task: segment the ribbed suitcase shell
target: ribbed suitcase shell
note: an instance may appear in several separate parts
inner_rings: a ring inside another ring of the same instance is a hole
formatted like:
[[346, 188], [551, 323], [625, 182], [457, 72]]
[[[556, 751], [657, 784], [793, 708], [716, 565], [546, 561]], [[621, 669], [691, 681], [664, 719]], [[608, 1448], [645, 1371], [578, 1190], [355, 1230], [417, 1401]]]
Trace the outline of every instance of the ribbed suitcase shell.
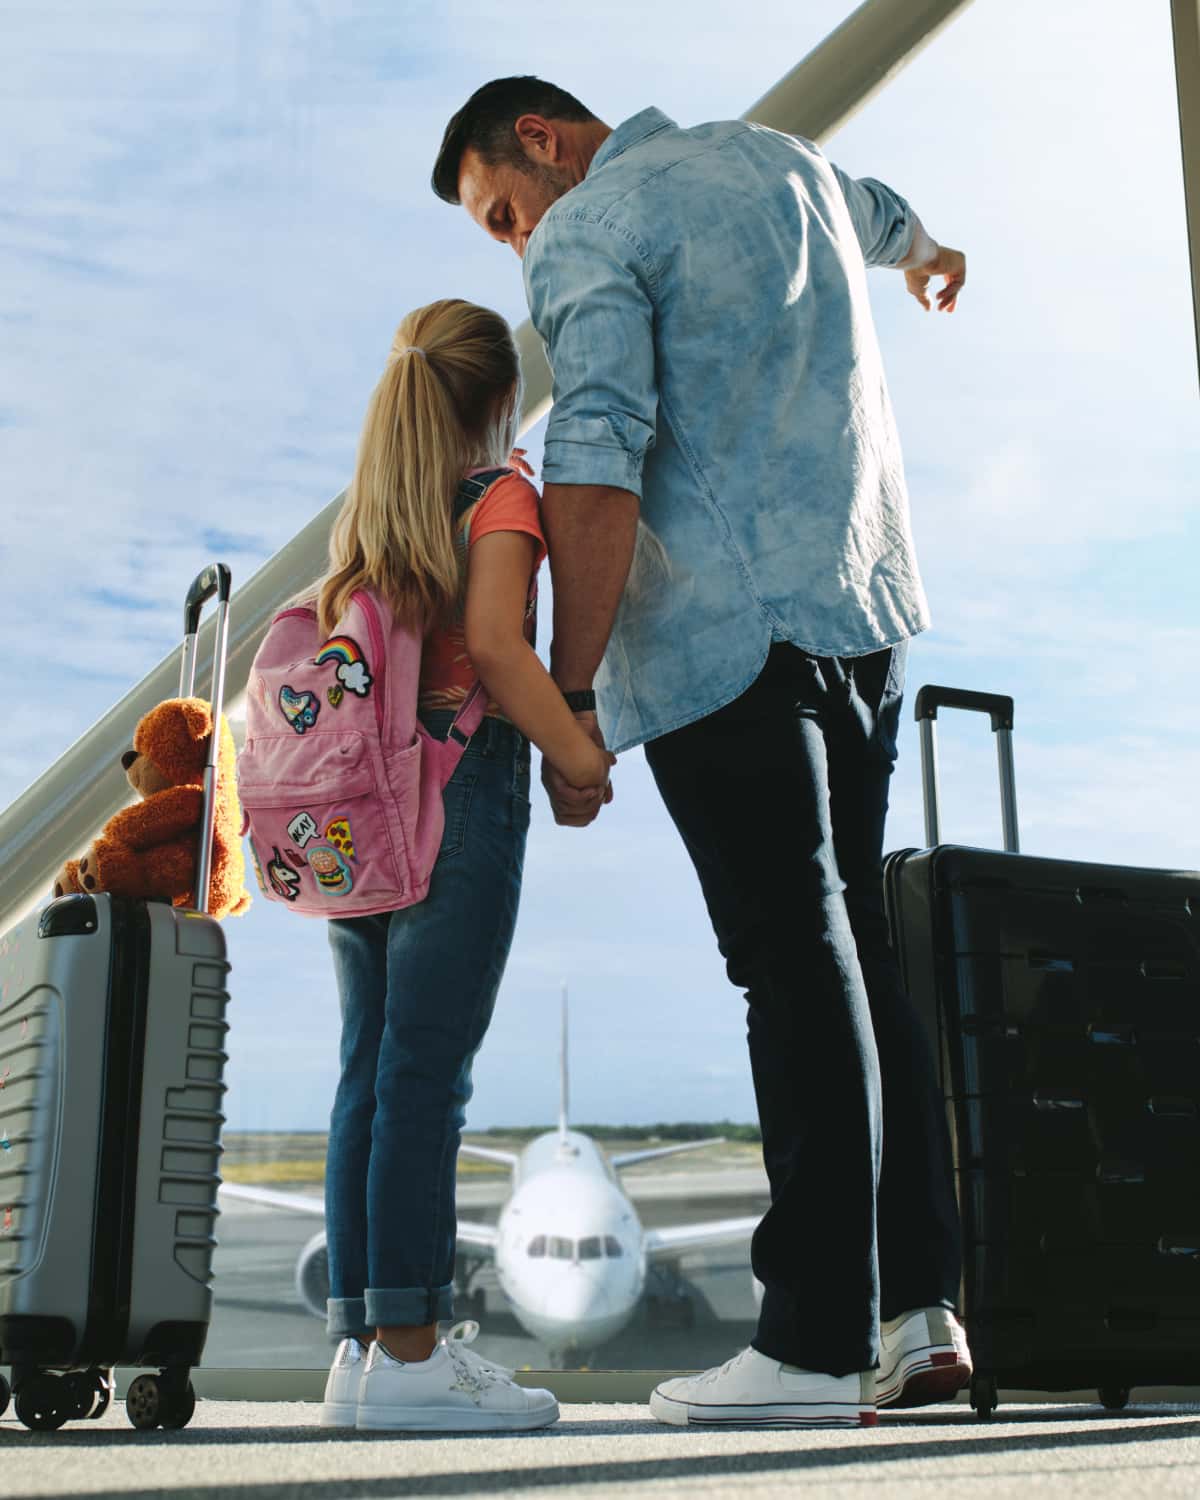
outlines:
[[226, 1032], [226, 949], [220, 925], [206, 915], [103, 895], [64, 897], [22, 923], [0, 943], [0, 1364], [62, 1368], [140, 1364], [189, 1367], [200, 1359], [209, 1323]]
[[1195, 1383], [1200, 1369], [1200, 873], [1112, 867], [944, 845], [888, 855], [883, 877], [894, 942], [908, 988], [933, 1037], [951, 1125], [964, 1234], [964, 1314], [977, 1373], [1011, 1389], [1069, 1389]]

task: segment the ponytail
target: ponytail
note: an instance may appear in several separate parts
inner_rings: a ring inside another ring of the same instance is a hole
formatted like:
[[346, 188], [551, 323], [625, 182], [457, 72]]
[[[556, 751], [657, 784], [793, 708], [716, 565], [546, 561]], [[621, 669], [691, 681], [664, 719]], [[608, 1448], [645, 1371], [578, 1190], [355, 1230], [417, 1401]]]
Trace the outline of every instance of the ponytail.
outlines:
[[317, 607], [321, 630], [331, 633], [357, 588], [377, 589], [399, 618], [424, 626], [451, 616], [460, 599], [461, 571], [452, 518], [458, 482], [471, 466], [506, 463], [514, 440], [519, 391], [519, 365], [509, 326], [496, 314], [461, 300], [437, 302], [408, 315], [397, 330], [386, 368], [370, 398], [360, 439], [353, 481], [330, 538], [330, 568], [318, 586]]

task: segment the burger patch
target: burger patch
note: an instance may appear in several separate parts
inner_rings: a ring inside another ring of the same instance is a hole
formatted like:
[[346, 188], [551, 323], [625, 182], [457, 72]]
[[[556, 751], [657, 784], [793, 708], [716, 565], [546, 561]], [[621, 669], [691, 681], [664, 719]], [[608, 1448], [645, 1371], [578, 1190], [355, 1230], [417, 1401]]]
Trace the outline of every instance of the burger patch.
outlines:
[[351, 892], [353, 882], [350, 869], [342, 855], [333, 847], [317, 846], [307, 850], [307, 859], [319, 890], [331, 895], [342, 896]]

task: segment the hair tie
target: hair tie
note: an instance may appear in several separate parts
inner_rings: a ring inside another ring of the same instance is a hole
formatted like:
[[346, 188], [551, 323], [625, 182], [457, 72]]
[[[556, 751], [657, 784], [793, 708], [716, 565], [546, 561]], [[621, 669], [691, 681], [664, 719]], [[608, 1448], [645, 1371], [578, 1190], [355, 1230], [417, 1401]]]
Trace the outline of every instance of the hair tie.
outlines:
[[397, 358], [409, 353], [418, 355], [423, 359], [427, 359], [426, 351], [422, 348], [418, 346], [410, 346], [404, 347], [397, 351]]

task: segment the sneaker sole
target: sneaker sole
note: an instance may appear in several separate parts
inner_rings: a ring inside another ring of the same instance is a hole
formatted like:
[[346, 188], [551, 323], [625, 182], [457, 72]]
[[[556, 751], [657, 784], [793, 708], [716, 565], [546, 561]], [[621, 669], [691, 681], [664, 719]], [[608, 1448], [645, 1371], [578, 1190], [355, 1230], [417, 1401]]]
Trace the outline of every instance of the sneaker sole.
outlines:
[[531, 1430], [550, 1425], [559, 1418], [559, 1405], [555, 1404], [521, 1412], [497, 1412], [463, 1407], [441, 1408], [358, 1408], [355, 1425], [359, 1431], [425, 1431], [444, 1432], [467, 1431], [514, 1431]]
[[318, 1424], [323, 1427], [342, 1427], [355, 1428], [357, 1415], [357, 1406], [355, 1402], [342, 1403], [324, 1402], [322, 1408]]
[[881, 1408], [900, 1409], [952, 1401], [971, 1380], [973, 1366], [952, 1346], [926, 1346], [906, 1352], [887, 1376], [876, 1380], [876, 1406]]
[[649, 1404], [652, 1415], [659, 1421], [670, 1425], [685, 1426], [767, 1428], [856, 1428], [877, 1426], [878, 1417], [874, 1408], [849, 1403], [759, 1404], [752, 1406], [711, 1406], [679, 1401], [655, 1391], [651, 1396]]

